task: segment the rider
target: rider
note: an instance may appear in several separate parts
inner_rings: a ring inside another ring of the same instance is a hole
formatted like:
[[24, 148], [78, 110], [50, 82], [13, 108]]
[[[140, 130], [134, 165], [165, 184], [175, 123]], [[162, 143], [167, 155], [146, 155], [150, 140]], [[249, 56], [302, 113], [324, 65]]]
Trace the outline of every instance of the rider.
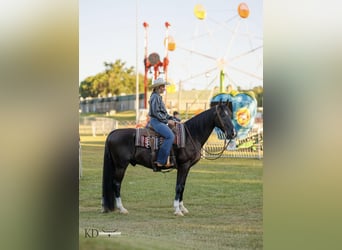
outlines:
[[171, 148], [175, 137], [172, 131], [168, 126], [175, 126], [176, 122], [173, 117], [169, 115], [165, 107], [161, 94], [165, 92], [166, 86], [170, 84], [162, 78], [157, 78], [151, 86], [153, 90], [149, 100], [149, 108], [150, 124], [156, 132], [164, 137], [164, 141], [160, 148], [157, 156], [157, 160], [155, 163], [157, 167], [170, 167], [174, 165], [171, 163], [167, 165], [167, 159], [170, 153]]

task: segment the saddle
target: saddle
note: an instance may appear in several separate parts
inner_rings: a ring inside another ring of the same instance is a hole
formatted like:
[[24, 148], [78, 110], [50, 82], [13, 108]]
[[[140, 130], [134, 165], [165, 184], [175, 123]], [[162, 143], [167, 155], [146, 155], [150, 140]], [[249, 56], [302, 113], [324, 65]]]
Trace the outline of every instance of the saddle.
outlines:
[[[151, 148], [152, 150], [153, 151], [157, 151], [160, 147], [164, 140], [165, 139], [150, 126], [149, 126], [145, 128], [136, 128], [136, 131], [135, 146], [140, 147]], [[177, 146], [179, 148], [184, 148], [185, 146], [185, 132], [184, 125], [181, 123], [177, 123], [175, 127], [172, 130], [175, 135], [174, 143], [173, 144]]]
[[[142, 147], [146, 148], [151, 149], [151, 159], [153, 170], [154, 172], [165, 171], [170, 171], [170, 167], [177, 168], [173, 148], [171, 150], [167, 165], [169, 164], [169, 166], [160, 167], [155, 164], [156, 156], [157, 152], [164, 140], [165, 139], [150, 126], [149, 126], [145, 128], [136, 128], [136, 132], [135, 145], [137, 147]], [[173, 144], [180, 148], [185, 148], [185, 132], [184, 125], [178, 122], [172, 129], [173, 133], [175, 134], [175, 138]]]

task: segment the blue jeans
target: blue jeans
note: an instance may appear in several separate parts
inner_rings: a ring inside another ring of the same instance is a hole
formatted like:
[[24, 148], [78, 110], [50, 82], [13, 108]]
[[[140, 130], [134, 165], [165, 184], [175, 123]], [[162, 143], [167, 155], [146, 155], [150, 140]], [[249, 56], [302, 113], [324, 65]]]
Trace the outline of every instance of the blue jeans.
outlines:
[[157, 162], [161, 164], [166, 164], [167, 160], [168, 155], [169, 156], [172, 145], [175, 137], [172, 131], [168, 126], [168, 125], [161, 122], [157, 119], [155, 118], [151, 118], [150, 123], [154, 130], [164, 137], [164, 141], [160, 148], [159, 149], [157, 158]]

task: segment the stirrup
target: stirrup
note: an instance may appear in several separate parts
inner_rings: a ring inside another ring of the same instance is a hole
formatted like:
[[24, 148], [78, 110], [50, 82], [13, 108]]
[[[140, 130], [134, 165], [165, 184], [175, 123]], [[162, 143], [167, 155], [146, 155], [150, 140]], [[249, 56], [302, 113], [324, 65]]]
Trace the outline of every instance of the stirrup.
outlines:
[[169, 168], [174, 166], [174, 164], [172, 163], [168, 163], [164, 165], [165, 168]]
[[166, 168], [170, 168], [174, 166], [174, 164], [171, 160], [170, 156], [168, 156], [166, 164], [163, 166]]

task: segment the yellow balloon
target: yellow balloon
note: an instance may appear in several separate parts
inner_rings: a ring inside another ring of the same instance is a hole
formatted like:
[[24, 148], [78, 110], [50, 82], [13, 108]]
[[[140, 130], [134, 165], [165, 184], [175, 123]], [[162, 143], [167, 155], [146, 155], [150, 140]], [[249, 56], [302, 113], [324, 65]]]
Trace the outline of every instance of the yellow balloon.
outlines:
[[249, 15], [249, 9], [247, 4], [245, 3], [240, 3], [238, 7], [238, 12], [240, 16], [240, 17], [245, 18], [247, 18]]
[[174, 84], [169, 84], [171, 85], [167, 85], [166, 88], [167, 92], [170, 93], [175, 93], [176, 91], [176, 85]]
[[206, 17], [206, 11], [203, 5], [199, 4], [196, 4], [194, 8], [194, 13], [197, 18], [201, 20], [205, 19]]

